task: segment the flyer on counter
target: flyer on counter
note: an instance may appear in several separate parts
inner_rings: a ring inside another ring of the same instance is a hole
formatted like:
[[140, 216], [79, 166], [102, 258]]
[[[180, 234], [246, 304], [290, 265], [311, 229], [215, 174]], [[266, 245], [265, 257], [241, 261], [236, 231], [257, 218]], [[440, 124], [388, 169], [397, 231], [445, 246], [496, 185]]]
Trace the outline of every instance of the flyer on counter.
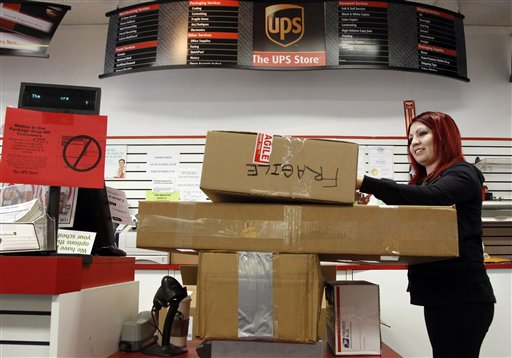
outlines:
[[104, 175], [107, 121], [107, 117], [98, 115], [86, 115], [35, 111], [8, 107], [6, 110], [0, 169], [0, 182], [9, 183], [16, 183], [37, 184], [55, 186], [71, 186], [89, 188], [102, 188], [104, 184]]
[[113, 223], [130, 225], [134, 223], [133, 222], [131, 216], [127, 198], [125, 192], [121, 190], [109, 187], [106, 187], [110, 211]]

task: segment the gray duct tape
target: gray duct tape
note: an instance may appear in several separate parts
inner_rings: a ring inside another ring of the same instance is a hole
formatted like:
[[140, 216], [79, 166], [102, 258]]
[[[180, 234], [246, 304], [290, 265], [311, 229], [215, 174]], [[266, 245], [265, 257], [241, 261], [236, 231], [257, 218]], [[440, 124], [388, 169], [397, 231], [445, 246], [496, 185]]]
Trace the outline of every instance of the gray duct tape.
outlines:
[[241, 252], [239, 255], [239, 272], [238, 285], [239, 289], [238, 312], [238, 337], [274, 337], [273, 316], [273, 312], [272, 253], [246, 252]]

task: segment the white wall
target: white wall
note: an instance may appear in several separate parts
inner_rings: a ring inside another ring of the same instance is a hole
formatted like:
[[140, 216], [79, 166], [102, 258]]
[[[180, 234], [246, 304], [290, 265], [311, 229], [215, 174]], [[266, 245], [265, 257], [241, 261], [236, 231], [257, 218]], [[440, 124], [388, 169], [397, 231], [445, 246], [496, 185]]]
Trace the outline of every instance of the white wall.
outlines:
[[356, 135], [404, 135], [403, 99], [415, 99], [418, 113], [427, 110], [437, 110], [449, 113], [458, 121], [463, 137], [511, 137], [512, 107], [511, 103], [512, 87], [510, 82], [512, 42], [512, 28], [488, 27], [466, 27], [466, 34], [469, 83], [445, 77], [399, 71], [377, 70], [280, 71], [257, 71], [226, 69], [179, 69], [128, 74], [101, 79], [107, 30], [106, 26], [62, 26], [58, 30], [50, 46], [50, 59], [10, 57], [0, 57], [0, 95], [2, 123], [7, 105], [16, 106], [20, 82], [41, 82], [102, 87], [101, 113], [109, 116], [108, 135], [203, 135], [210, 129], [263, 131], [277, 134]]

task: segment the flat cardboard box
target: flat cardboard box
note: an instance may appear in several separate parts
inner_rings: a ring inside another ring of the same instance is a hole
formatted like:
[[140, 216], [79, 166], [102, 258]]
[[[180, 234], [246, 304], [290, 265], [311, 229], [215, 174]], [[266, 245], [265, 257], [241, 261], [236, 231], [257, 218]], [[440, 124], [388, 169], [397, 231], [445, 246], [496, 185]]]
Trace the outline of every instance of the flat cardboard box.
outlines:
[[215, 203], [143, 201], [139, 203], [139, 223], [137, 231], [137, 247], [159, 250], [185, 249], [298, 253], [319, 253], [322, 260], [370, 260], [388, 263], [413, 263], [430, 261], [458, 256], [458, 238], [456, 212], [454, 207], [413, 206], [387, 206], [383, 207], [359, 205], [352, 206], [311, 204], [293, 205], [273, 203]]
[[380, 315], [379, 296], [379, 286], [370, 282], [362, 281], [332, 281], [326, 283], [327, 313], [327, 342], [332, 351], [336, 355], [381, 355]]
[[318, 338], [318, 322], [320, 314], [320, 306], [324, 284], [317, 255], [309, 254], [234, 253], [208, 252], [200, 252], [199, 257], [197, 295], [197, 314], [198, 333], [201, 339], [263, 339], [293, 342], [316, 342]]
[[214, 202], [238, 201], [273, 201], [277, 200], [282, 201], [319, 202], [353, 204], [355, 199], [355, 186], [357, 171], [358, 145], [350, 142], [316, 139], [305, 139], [244, 132], [208, 131], [206, 140], [200, 187], [205, 194]]

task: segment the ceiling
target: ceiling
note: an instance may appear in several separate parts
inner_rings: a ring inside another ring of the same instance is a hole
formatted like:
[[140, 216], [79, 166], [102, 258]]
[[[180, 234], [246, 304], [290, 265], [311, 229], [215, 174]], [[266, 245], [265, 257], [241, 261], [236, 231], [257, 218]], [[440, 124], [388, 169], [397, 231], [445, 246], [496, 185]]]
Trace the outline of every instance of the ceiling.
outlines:
[[[495, 26], [512, 27], [512, 0], [419, 0], [415, 2], [431, 5], [463, 14], [465, 18], [464, 22], [466, 26], [470, 25], [477, 26]], [[113, 10], [118, 6], [121, 8], [135, 4], [144, 3], [150, 1], [132, 0], [43, 0], [46, 2], [62, 4], [71, 6], [71, 11], [67, 13], [62, 22], [63, 25], [86, 25], [107, 24], [107, 20], [106, 13]]]

